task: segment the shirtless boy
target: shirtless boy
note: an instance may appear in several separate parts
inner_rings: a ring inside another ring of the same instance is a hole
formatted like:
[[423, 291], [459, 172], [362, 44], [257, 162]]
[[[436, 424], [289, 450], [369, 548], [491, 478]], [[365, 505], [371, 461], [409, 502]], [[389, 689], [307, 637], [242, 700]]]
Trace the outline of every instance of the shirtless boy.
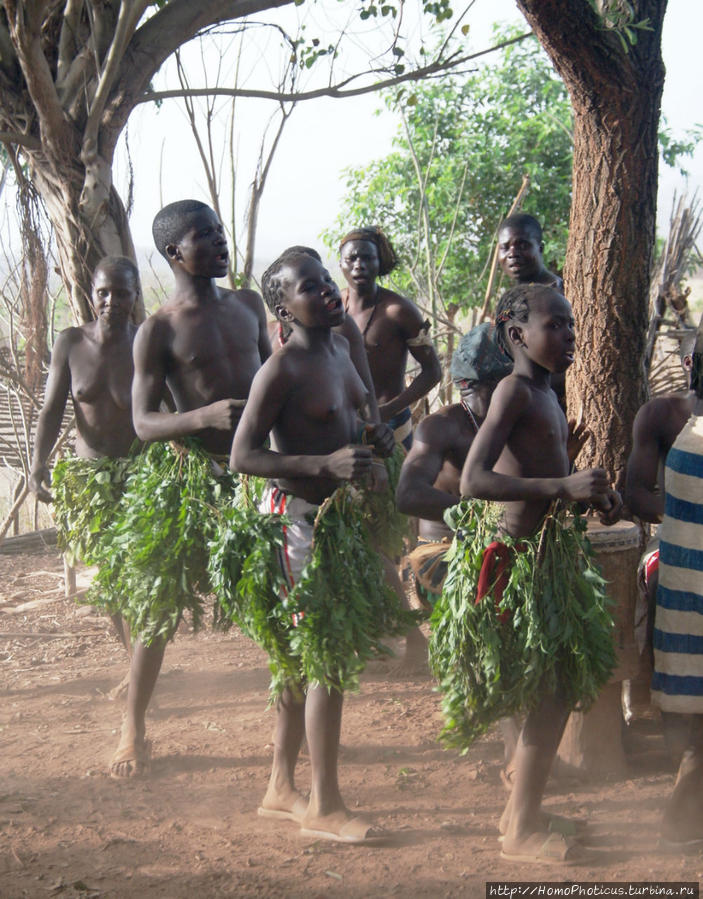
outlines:
[[[377, 278], [391, 272], [398, 262], [388, 238], [376, 227], [357, 229], [346, 235], [340, 243], [340, 267], [349, 286], [342, 293], [345, 309], [354, 320], [363, 336], [382, 421], [387, 422], [396, 433], [396, 441], [410, 447], [412, 440], [411, 405], [426, 395], [441, 378], [441, 366], [428, 333], [429, 323], [423, 320], [419, 310], [410, 300], [377, 284]], [[404, 386], [408, 352], [420, 364], [420, 371], [409, 385]]]
[[[132, 424], [131, 391], [133, 372], [132, 349], [137, 327], [129, 318], [140, 292], [138, 269], [128, 257], [108, 256], [98, 262], [93, 276], [92, 299], [96, 319], [80, 326], [67, 328], [58, 335], [53, 348], [43, 407], [39, 415], [29, 482], [29, 487], [41, 501], [52, 502], [52, 496], [47, 488], [50, 478], [47, 462], [58, 437], [67, 399], [71, 396], [77, 424], [76, 455], [83, 459], [117, 458], [126, 456], [137, 437]], [[119, 616], [112, 617], [120, 641], [129, 649], [128, 639]]]
[[[143, 323], [134, 344], [134, 378], [132, 396], [134, 428], [143, 441], [166, 441], [196, 435], [205, 450], [216, 456], [226, 457], [255, 373], [270, 354], [264, 307], [259, 294], [250, 290], [232, 291], [218, 287], [214, 281], [227, 275], [228, 253], [223, 227], [213, 210], [200, 201], [186, 200], [166, 205], [154, 218], [153, 235], [158, 250], [167, 260], [175, 278], [175, 289], [166, 303]], [[145, 715], [159, 673], [167, 640], [154, 640], [148, 647], [137, 639], [134, 644], [126, 715], [119, 744], [109, 770], [114, 777], [127, 777], [145, 773], [149, 766], [148, 747], [145, 735]], [[177, 412], [163, 411], [161, 404], [168, 389]]]
[[[552, 287], [528, 285], [512, 288], [501, 297], [496, 313], [496, 330], [499, 343], [514, 358], [514, 372], [499, 383], [493, 394], [487, 416], [471, 447], [462, 472], [460, 487], [462, 494], [504, 503], [503, 531], [515, 538], [533, 535], [539, 527], [551, 501], [557, 499], [590, 503], [607, 523], [615, 520], [620, 508], [619, 496], [609, 487], [607, 472], [598, 468], [570, 474], [567, 450], [568, 424], [550, 384], [551, 372], [564, 372], [574, 362], [574, 321], [568, 301]], [[514, 786], [499, 827], [504, 834], [502, 855], [506, 858], [531, 862], [568, 862], [578, 853], [578, 846], [561, 834], [548, 832], [548, 823], [540, 808], [544, 789], [568, 716], [568, 706], [559, 694], [544, 694], [527, 716], [516, 748]]]
[[[343, 322], [334, 328], [334, 332], [342, 335], [349, 342], [349, 355], [359, 375], [366, 386], [368, 398], [367, 403], [367, 420], [373, 422], [380, 422], [379, 410], [362, 335], [352, 317], [345, 314]], [[269, 323], [268, 330], [272, 348], [274, 352], [284, 345], [291, 333], [291, 329], [283, 322], [277, 320]], [[285, 256], [297, 251], [302, 254], [307, 254], [322, 264], [322, 259], [317, 251], [312, 248], [304, 246], [292, 246], [282, 252], [281, 256]]]
[[[276, 510], [283, 507], [291, 522], [287, 574], [295, 583], [309, 557], [312, 528], [306, 518], [344, 481], [358, 481], [368, 477], [372, 463], [372, 447], [357, 444], [362, 423], [357, 415], [365, 396], [364, 386], [349, 358], [347, 341], [332, 331], [344, 318], [344, 308], [337, 287], [321, 264], [307, 253], [296, 252], [279, 258], [263, 276], [263, 292], [268, 306], [291, 330], [291, 336], [257, 374], [233, 445], [231, 463], [235, 470], [276, 480], [269, 489]], [[278, 704], [273, 766], [269, 785], [259, 813], [267, 817], [288, 818], [300, 823], [304, 835], [346, 842], [365, 842], [377, 834], [368, 821], [347, 811], [338, 786], [337, 766], [343, 699], [341, 690], [301, 685], [305, 696], [286, 688]], [[312, 787], [308, 804], [295, 789], [294, 772], [303, 733], [307, 736], [312, 770]], [[386, 425], [375, 425], [368, 433], [370, 443], [386, 455], [393, 449], [393, 434]], [[354, 560], [339, 558], [339, 565], [354, 564]], [[268, 433], [272, 433], [273, 449], [267, 449]], [[300, 540], [293, 545], [293, 531]]]
[[563, 280], [546, 268], [542, 255], [544, 247], [541, 226], [537, 219], [528, 214], [520, 213], [506, 218], [498, 228], [498, 262], [505, 275], [515, 284], [537, 283], [552, 286], [563, 292]]

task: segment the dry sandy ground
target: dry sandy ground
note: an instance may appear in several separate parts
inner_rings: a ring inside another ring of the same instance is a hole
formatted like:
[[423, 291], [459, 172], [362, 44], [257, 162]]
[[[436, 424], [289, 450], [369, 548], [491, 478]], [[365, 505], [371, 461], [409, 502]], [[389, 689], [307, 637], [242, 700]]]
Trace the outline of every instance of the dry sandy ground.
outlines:
[[[385, 845], [371, 849], [301, 839], [294, 824], [260, 819], [256, 813], [270, 766], [274, 712], [266, 710], [268, 678], [265, 656], [240, 634], [180, 633], [168, 651], [149, 724], [155, 755], [151, 779], [118, 783], [105, 770], [117, 740], [123, 706], [107, 696], [125, 673], [127, 659], [104, 622], [63, 598], [61, 558], [50, 550], [23, 556], [0, 556], [0, 747], [0, 896], [5, 897], [260, 897], [483, 897], [486, 881], [701, 881], [703, 856], [680, 857], [660, 854], [656, 848], [660, 804], [671, 788], [672, 777], [654, 721], [643, 717], [631, 729], [630, 777], [620, 782], [552, 785], [546, 803], [556, 811], [590, 818], [592, 853], [586, 863], [568, 867], [515, 864], [500, 859], [496, 824], [505, 796], [499, 778], [501, 745], [496, 736], [480, 740], [464, 758], [441, 748], [436, 740], [440, 724], [437, 696], [428, 677], [393, 674], [390, 663], [375, 663], [365, 676], [362, 692], [347, 699], [342, 734], [341, 783], [350, 806], [367, 812], [392, 833]], [[300, 786], [308, 782], [309, 766], [305, 757], [300, 763]]]

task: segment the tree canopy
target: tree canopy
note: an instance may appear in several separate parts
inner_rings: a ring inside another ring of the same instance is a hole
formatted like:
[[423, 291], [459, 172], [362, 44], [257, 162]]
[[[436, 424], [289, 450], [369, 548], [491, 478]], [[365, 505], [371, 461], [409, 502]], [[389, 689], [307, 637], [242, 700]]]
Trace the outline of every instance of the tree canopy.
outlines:
[[[347, 199], [334, 228], [325, 235], [331, 247], [353, 224], [379, 224], [389, 235], [406, 266], [394, 276], [401, 288], [424, 298], [428, 297], [427, 249], [434, 261], [441, 299], [447, 307], [451, 302], [465, 308], [481, 304], [485, 293], [491, 249], [498, 224], [506, 216], [526, 174], [531, 181], [524, 209], [537, 216], [545, 227], [546, 257], [560, 266], [565, 252], [571, 191], [572, 136], [570, 103], [566, 91], [534, 37], [504, 46], [495, 62], [488, 63], [467, 76], [411, 86], [385, 95], [386, 106], [402, 116], [394, 152], [368, 166], [346, 170]], [[496, 44], [516, 37], [514, 32], [494, 35]], [[430, 223], [426, 234], [420, 224], [423, 205]]]

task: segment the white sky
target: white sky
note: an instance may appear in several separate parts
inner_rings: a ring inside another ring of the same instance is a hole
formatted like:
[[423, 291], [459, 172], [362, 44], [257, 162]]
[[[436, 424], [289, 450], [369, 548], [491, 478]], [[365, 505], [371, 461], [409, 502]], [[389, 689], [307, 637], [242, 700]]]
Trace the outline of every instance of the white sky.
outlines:
[[[267, 262], [287, 245], [301, 242], [323, 249], [320, 233], [334, 222], [344, 187], [341, 171], [347, 166], [367, 163], [389, 151], [398, 122], [386, 110], [378, 117], [373, 114], [382, 105], [379, 97], [370, 95], [348, 100], [323, 99], [299, 104], [286, 128], [272, 168], [261, 208], [257, 242], [257, 258]], [[137, 108], [130, 122], [129, 139], [135, 174], [135, 201], [131, 222], [135, 241], [141, 252], [151, 253], [151, 220], [163, 203], [192, 196], [207, 200], [205, 181], [180, 100], [167, 100], [157, 112], [152, 105]], [[696, 63], [703, 26], [703, 3], [686, 0], [669, 0], [665, 21], [663, 49], [667, 72], [662, 109], [675, 135], [703, 120]], [[238, 101], [237, 138], [242, 176], [239, 192], [243, 195], [249, 182], [263, 124], [274, 106], [268, 101], [243, 99]], [[491, 23], [511, 21], [525, 25], [512, 0], [476, 0], [467, 20], [470, 24], [469, 45], [474, 50], [487, 46]], [[660, 175], [659, 230], [665, 230], [675, 189], [680, 192], [687, 186], [677, 173], [662, 166]], [[688, 161], [688, 192], [703, 185], [703, 147], [699, 149], [694, 159]], [[115, 180], [123, 198], [126, 194], [126, 167], [124, 154], [120, 154], [115, 169]], [[263, 65], [281, 57], [262, 44], [256, 48]], [[330, 0], [317, 0], [317, 14]], [[165, 86], [166, 78], [160, 77], [156, 87]], [[175, 78], [168, 75], [168, 86], [175, 86]], [[283, 15], [298, 15], [298, 11], [286, 10]], [[250, 82], [261, 79], [255, 71]], [[223, 211], [230, 203], [223, 198]]]

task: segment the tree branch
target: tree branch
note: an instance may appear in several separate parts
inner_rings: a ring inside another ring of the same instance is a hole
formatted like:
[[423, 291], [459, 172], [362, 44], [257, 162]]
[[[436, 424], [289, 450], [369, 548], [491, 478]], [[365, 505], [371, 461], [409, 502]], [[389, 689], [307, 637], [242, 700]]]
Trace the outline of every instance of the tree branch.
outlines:
[[224, 96], [274, 100], [278, 102], [294, 102], [324, 97], [343, 98], [361, 95], [396, 86], [405, 83], [441, 75], [459, 66], [526, 38], [530, 33], [525, 33], [516, 37], [476, 53], [463, 56], [451, 56], [444, 60], [436, 60], [429, 64], [412, 71], [359, 87], [345, 89], [346, 86], [362, 77], [378, 73], [385, 70], [370, 71], [354, 75], [336, 84], [307, 91], [291, 92], [237, 88], [193, 88], [186, 91], [180, 89], [146, 92], [137, 100], [138, 104], [182, 97], [186, 94], [193, 97], [202, 96]]
[[25, 147], [32, 150], [37, 150], [41, 149], [41, 141], [29, 135], [13, 132], [0, 131], [0, 142]]

